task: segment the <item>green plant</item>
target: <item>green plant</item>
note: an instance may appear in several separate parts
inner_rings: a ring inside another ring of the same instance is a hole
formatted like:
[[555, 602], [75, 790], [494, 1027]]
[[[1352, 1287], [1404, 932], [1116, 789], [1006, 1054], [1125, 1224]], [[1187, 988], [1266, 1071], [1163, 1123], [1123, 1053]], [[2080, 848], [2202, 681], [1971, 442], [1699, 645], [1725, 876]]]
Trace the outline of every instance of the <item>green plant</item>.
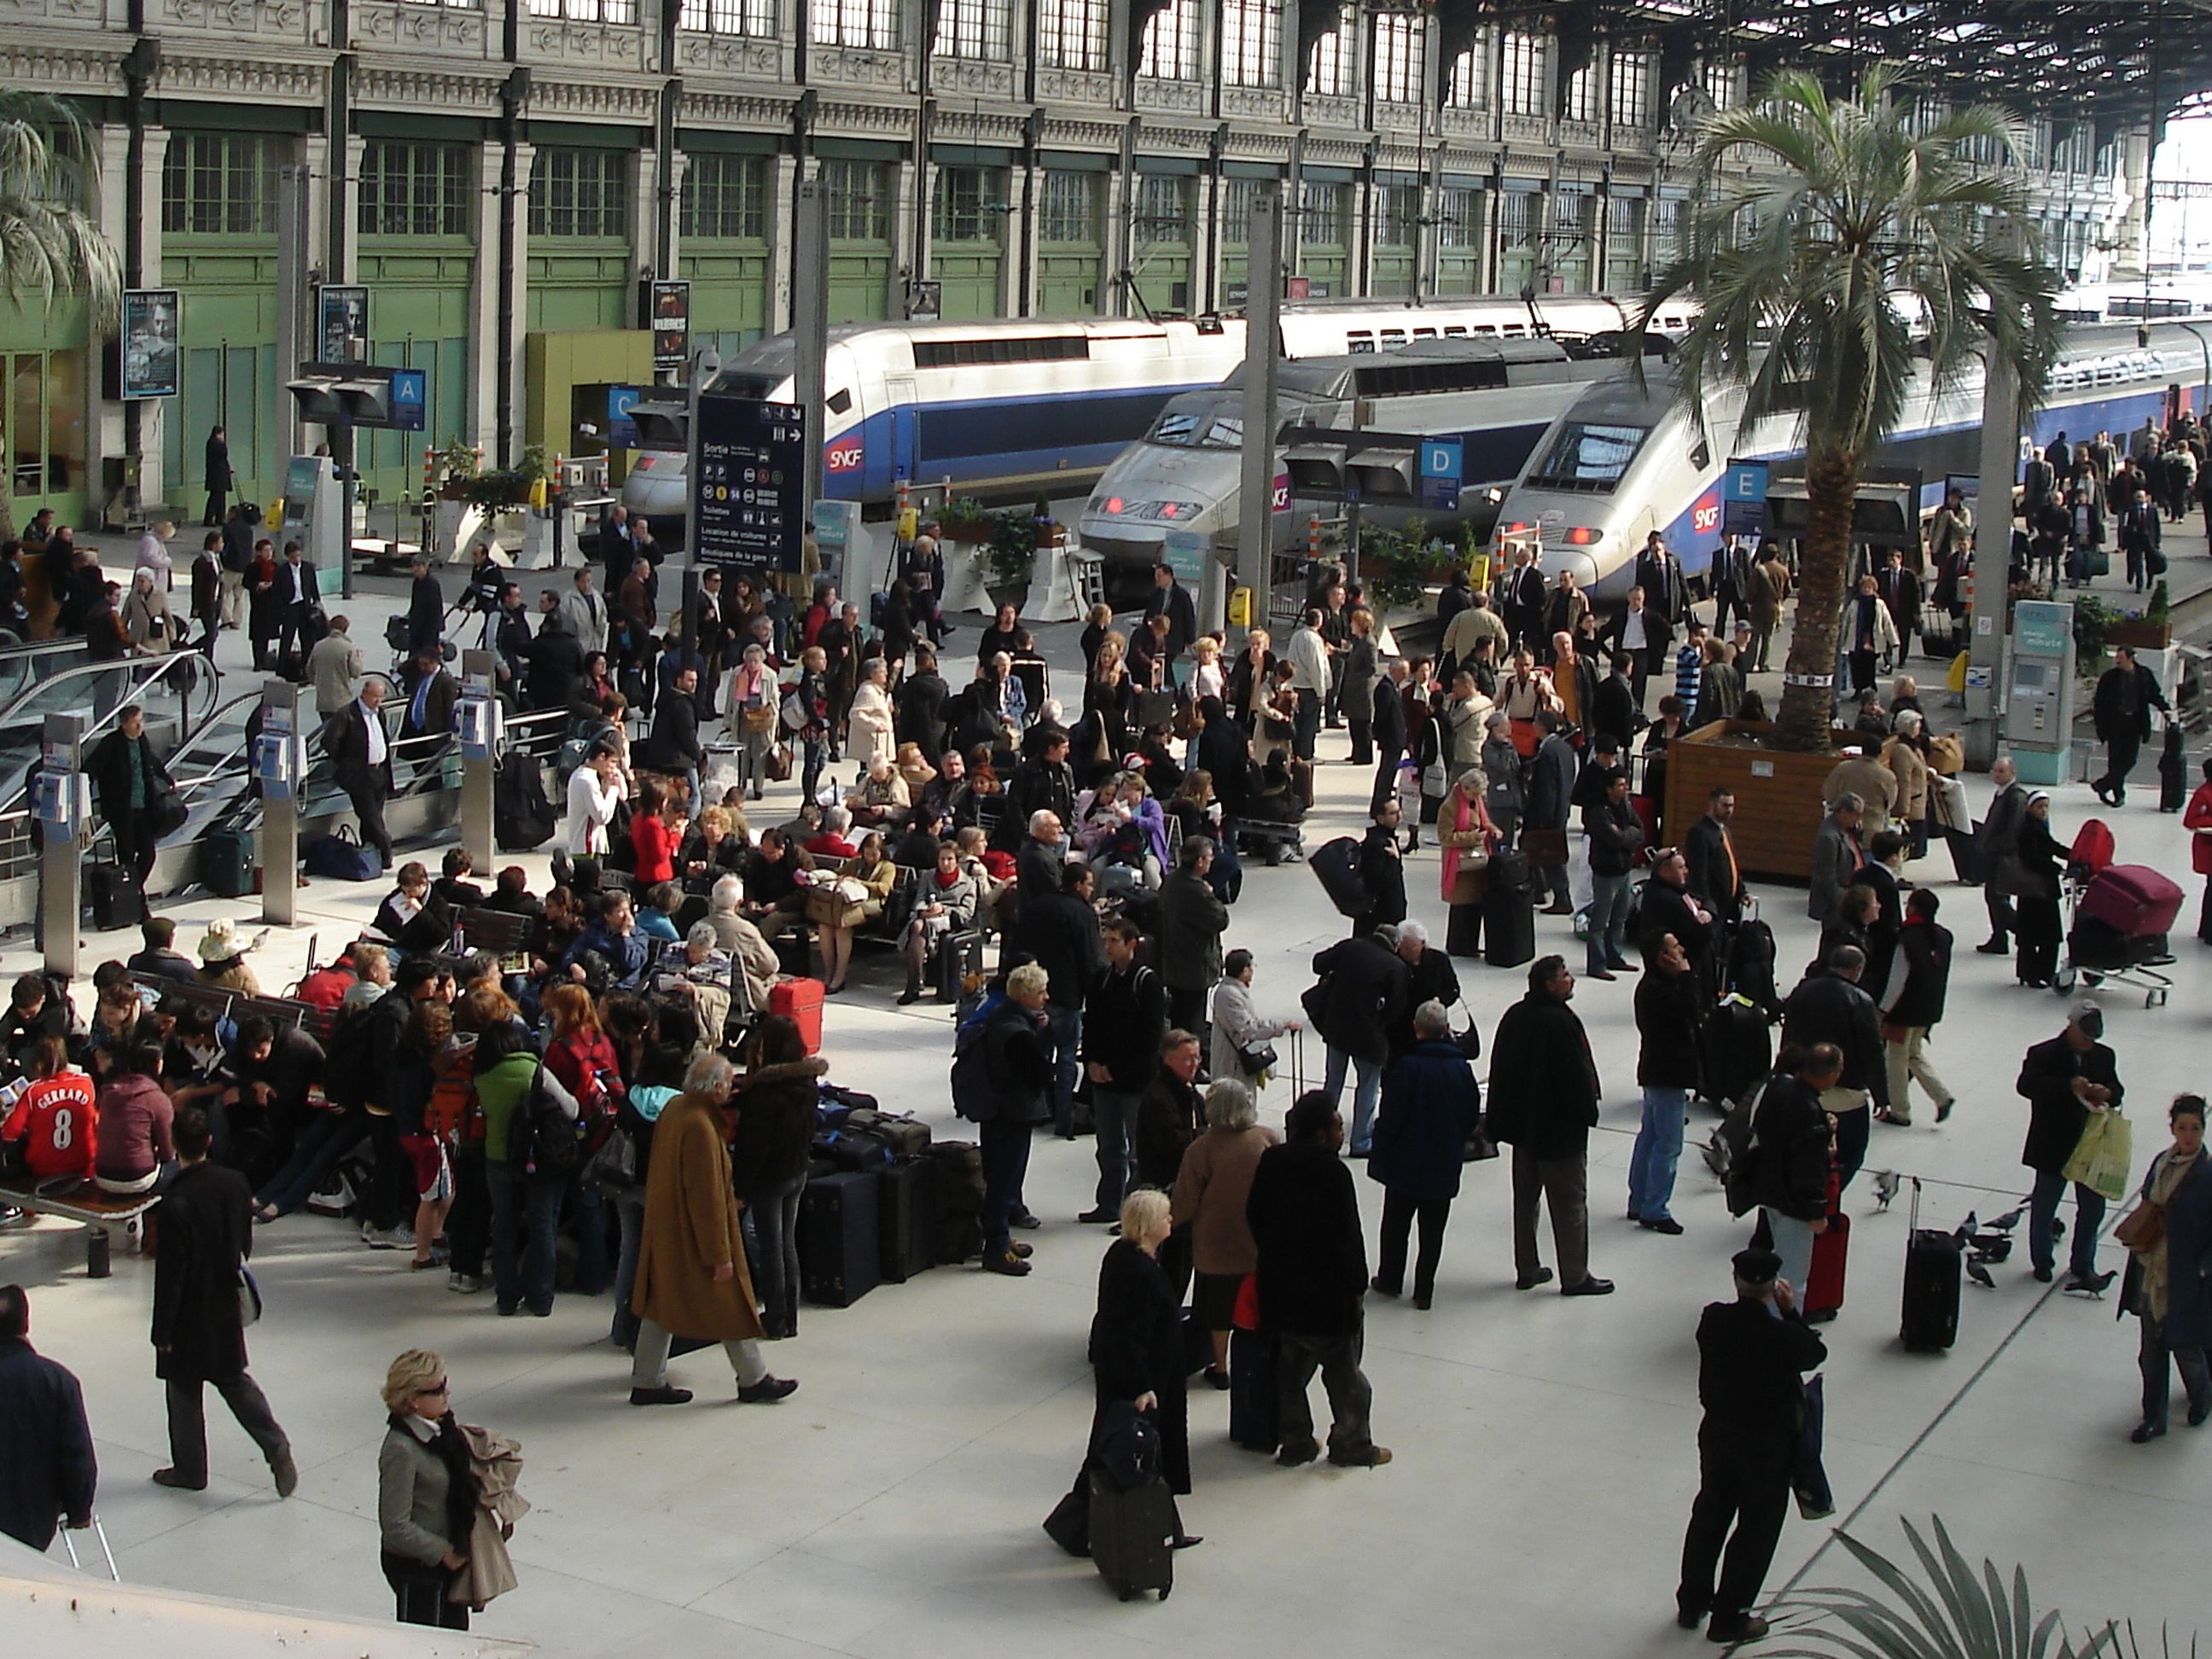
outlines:
[[437, 464], [442, 472], [441, 483], [458, 485], [476, 476], [479, 470], [480, 454], [477, 448], [465, 439], [456, 436], [449, 441], [437, 458]]
[[1040, 521], [1026, 514], [1010, 511], [986, 515], [990, 526], [987, 556], [994, 586], [1010, 586], [1028, 583], [1038, 541]]
[[[2015, 1565], [2009, 1583], [1986, 1558], [1978, 1574], [1954, 1545], [1940, 1517], [1932, 1517], [1936, 1544], [1932, 1549], [1910, 1522], [1901, 1522], [1926, 1581], [1918, 1583], [1899, 1565], [1839, 1529], [1835, 1535], [1857, 1562], [1879, 1582], [1886, 1594], [1841, 1588], [1815, 1588], [1784, 1601], [1780, 1610], [1793, 1621], [1778, 1638], [1816, 1642], [1824, 1645], [1772, 1650], [1773, 1659], [2051, 1659], [2142, 1658], [2143, 1650], [2130, 1624], [2111, 1620], [2085, 1628], [2079, 1645], [2064, 1630], [2059, 1611], [2036, 1612], [2024, 1569]], [[2161, 1652], [2176, 1659], [2170, 1636], [2161, 1626]]]
[[1960, 107], [1930, 123], [1889, 64], [1867, 68], [1856, 101], [1832, 101], [1814, 72], [1778, 71], [1753, 101], [1711, 113], [1699, 123], [1684, 253], [1659, 275], [1635, 325], [1648, 338], [1661, 306], [1684, 292], [1699, 296], [1699, 318], [1674, 347], [1677, 403], [1717, 448], [1734, 441], [1735, 431], [1704, 433], [1707, 405], [1723, 391], [1741, 392], [1744, 425], [1773, 415], [1796, 417], [1805, 444], [1809, 522], [1801, 568], [1799, 608], [1772, 740], [1778, 748], [1825, 750], [1856, 497], [1863, 470], [1901, 417], [1923, 356], [1935, 388], [1956, 387], [1984, 353], [2013, 369], [2028, 404], [2039, 398], [2057, 350], [2058, 274], [2044, 260], [2011, 251], [2037, 244], [2022, 185], [1998, 167], [1970, 159], [1986, 144], [2017, 155], [2024, 140], [2022, 122], [1994, 105]]
[[2082, 672], [2091, 672], [2101, 659], [2105, 640], [2112, 626], [2124, 619], [2119, 612], [2087, 592], [2073, 595], [2072, 631], [2076, 648], [2077, 668]]
[[1419, 521], [1411, 521], [1400, 532], [1363, 525], [1359, 549], [1363, 582], [1370, 602], [1380, 610], [1422, 608], [1425, 605], [1427, 583], [1454, 557], [1449, 544], [1428, 541]]
[[2154, 623], [2168, 623], [2171, 619], [2170, 595], [2166, 580], [2162, 578], [2154, 582], [2143, 617], [2145, 621]]

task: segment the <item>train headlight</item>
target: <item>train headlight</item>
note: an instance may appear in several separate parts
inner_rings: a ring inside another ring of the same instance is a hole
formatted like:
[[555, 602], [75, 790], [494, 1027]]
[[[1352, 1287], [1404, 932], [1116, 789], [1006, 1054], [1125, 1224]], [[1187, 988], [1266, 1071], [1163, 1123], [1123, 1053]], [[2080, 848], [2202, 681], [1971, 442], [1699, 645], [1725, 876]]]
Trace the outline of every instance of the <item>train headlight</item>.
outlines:
[[1159, 518], [1173, 520], [1193, 518], [1198, 515], [1201, 509], [1199, 504], [1187, 501], [1165, 501], [1158, 503], [1158, 510]]
[[1103, 504], [1104, 512], [1110, 515], [1119, 515], [1123, 513], [1126, 504], [1123, 499], [1118, 495], [1106, 498]]
[[1588, 546], [1594, 545], [1601, 541], [1603, 532], [1600, 530], [1585, 527], [1572, 527], [1566, 531], [1564, 540], [1569, 544], [1577, 546]]

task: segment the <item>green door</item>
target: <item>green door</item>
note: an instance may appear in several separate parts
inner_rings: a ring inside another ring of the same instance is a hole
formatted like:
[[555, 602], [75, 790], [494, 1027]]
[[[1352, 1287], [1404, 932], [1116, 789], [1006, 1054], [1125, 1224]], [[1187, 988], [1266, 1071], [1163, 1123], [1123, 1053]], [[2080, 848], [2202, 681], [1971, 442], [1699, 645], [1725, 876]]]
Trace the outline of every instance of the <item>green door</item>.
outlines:
[[[404, 499], [420, 500], [425, 447], [441, 447], [466, 434], [472, 312], [473, 252], [465, 241], [442, 249], [425, 240], [410, 245], [380, 237], [364, 239], [357, 265], [361, 281], [371, 288], [372, 362], [382, 366], [422, 369], [427, 377], [424, 432], [362, 431], [357, 436], [356, 461], [364, 490], [374, 491], [370, 534], [393, 533], [386, 514]], [[411, 537], [413, 526], [403, 514], [402, 527]]]

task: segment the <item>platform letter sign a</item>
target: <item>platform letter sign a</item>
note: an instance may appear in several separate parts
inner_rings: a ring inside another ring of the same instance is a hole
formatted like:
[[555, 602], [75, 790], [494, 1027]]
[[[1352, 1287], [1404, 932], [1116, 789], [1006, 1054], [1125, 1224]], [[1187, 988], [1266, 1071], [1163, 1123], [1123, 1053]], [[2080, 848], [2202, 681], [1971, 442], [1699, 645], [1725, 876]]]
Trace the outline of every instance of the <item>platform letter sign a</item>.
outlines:
[[1723, 508], [1721, 529], [1724, 532], [1754, 538], [1763, 533], [1765, 526], [1768, 468], [1765, 462], [1731, 460], [1724, 471], [1722, 482]]

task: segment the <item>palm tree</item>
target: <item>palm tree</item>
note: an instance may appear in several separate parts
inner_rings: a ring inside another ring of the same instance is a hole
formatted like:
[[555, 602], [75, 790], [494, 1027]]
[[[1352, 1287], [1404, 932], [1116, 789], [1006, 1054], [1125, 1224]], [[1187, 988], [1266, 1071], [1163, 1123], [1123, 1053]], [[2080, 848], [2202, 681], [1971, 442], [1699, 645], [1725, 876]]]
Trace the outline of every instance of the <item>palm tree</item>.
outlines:
[[[112, 335], [119, 310], [121, 275], [118, 254], [86, 209], [88, 195], [81, 158], [90, 155], [88, 129], [74, 106], [48, 94], [16, 88], [0, 88], [0, 302], [24, 311], [49, 311], [58, 295], [80, 294], [88, 301], [89, 334]], [[6, 467], [0, 467], [0, 535], [13, 536], [14, 528]]]
[[2056, 272], [2022, 249], [2033, 246], [2023, 189], [1994, 168], [1969, 159], [1992, 144], [2018, 152], [2019, 124], [1994, 106], [1959, 109], [1921, 131], [1891, 94], [1899, 71], [1881, 64], [1865, 70], [1856, 102], [1832, 101], [1812, 74], [1778, 72], [1759, 103], [1712, 112], [1701, 121], [1693, 164], [1697, 182], [1683, 254], [1658, 276], [1638, 319], [1646, 331], [1662, 303], [1686, 291], [1702, 303], [1698, 320], [1674, 349], [1680, 404], [1701, 423], [1709, 398], [1740, 392], [1746, 426], [1770, 415], [1796, 416], [1806, 453], [1808, 523], [1786, 681], [1772, 740], [1777, 747], [1817, 751], [1826, 748], [1853, 509], [1861, 472], [1901, 417], [1923, 356], [1936, 391], [1958, 385], [1984, 356], [2014, 369], [2027, 404], [2038, 398], [2057, 349]]

